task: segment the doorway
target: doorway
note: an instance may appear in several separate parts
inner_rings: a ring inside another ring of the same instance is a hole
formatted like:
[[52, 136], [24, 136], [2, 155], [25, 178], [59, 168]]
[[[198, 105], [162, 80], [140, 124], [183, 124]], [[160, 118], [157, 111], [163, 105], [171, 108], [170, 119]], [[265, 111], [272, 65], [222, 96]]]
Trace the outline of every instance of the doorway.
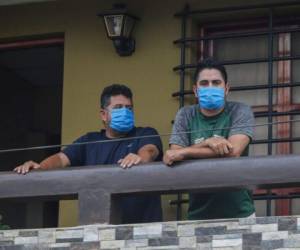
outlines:
[[[63, 78], [64, 48], [64, 38], [52, 38], [50, 39], [39, 39], [23, 40], [0, 44], [0, 81], [1, 85], [0, 98], [0, 113], [2, 118], [0, 125], [0, 149], [8, 149], [47, 145], [60, 144], [61, 140], [62, 100]], [[27, 202], [7, 201], [0, 205], [0, 213], [3, 218], [1, 223], [9, 225], [12, 228], [49, 227], [57, 227], [58, 207], [57, 202]], [[50, 155], [57, 152], [59, 148], [47, 150], [33, 150], [5, 153], [0, 153], [0, 171], [12, 171], [14, 167], [21, 164], [26, 161], [33, 160], [38, 162]]]

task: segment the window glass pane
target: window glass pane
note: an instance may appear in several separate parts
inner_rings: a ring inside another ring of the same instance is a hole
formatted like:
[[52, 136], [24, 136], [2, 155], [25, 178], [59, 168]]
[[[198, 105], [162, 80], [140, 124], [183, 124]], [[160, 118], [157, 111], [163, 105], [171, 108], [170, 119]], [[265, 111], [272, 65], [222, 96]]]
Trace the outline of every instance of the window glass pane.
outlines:
[[[221, 61], [228, 60], [242, 60], [249, 59], [266, 58], [268, 55], [268, 40], [267, 36], [258, 36], [256, 37], [251, 37], [233, 38], [216, 40], [214, 43], [215, 53], [216, 58]], [[258, 46], [253, 46], [255, 44]]]
[[[292, 128], [292, 137], [300, 138], [300, 122], [295, 122], [294, 123], [293, 122], [291, 126]], [[293, 142], [292, 145], [292, 152], [295, 154], [300, 154], [300, 142]], [[291, 116], [291, 119], [294, 120], [300, 120], [300, 115], [294, 115], [296, 116]]]
[[127, 38], [130, 37], [133, 30], [135, 21], [132, 17], [128, 16], [126, 16], [125, 21], [123, 34], [125, 38], [126, 36]]
[[[300, 33], [298, 32], [292, 34], [292, 55], [295, 56], [300, 55]], [[299, 83], [300, 83], [300, 60], [293, 60], [292, 63], [292, 82]], [[296, 103], [300, 103], [300, 87], [294, 87], [292, 90], [292, 94], [293, 102]]]

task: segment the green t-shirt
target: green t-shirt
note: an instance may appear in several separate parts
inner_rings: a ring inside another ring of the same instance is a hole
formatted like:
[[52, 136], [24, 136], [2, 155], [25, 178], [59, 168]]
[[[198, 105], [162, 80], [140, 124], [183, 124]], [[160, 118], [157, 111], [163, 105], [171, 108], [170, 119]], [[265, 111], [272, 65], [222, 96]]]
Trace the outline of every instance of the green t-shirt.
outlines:
[[[206, 139], [217, 135], [227, 138], [235, 134], [244, 134], [248, 136], [252, 139], [253, 135], [253, 127], [251, 127], [254, 123], [253, 113], [248, 105], [234, 102], [228, 102], [225, 107], [223, 112], [213, 117], [205, 117], [199, 110], [199, 106], [195, 105], [182, 108], [177, 114], [173, 128], [173, 134], [170, 139], [170, 144], [175, 144], [185, 147], [199, 143]], [[205, 219], [228, 218], [246, 217], [250, 215], [255, 211], [250, 191], [243, 189], [240, 190], [227, 192], [206, 193], [190, 193], [188, 217], [190, 219]], [[243, 153], [243, 156], [248, 155], [248, 146]], [[186, 134], [180, 133], [185, 131], [190, 133]]]

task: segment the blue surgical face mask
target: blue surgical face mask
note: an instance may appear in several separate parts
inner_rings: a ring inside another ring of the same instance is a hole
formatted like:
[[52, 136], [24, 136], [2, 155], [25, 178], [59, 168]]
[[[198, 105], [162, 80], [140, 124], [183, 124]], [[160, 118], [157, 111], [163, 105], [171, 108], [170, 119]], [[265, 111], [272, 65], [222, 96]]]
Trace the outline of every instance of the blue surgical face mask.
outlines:
[[130, 131], [134, 126], [134, 114], [132, 110], [128, 108], [124, 107], [123, 108], [113, 109], [111, 111], [111, 119], [110, 124], [109, 126], [114, 130], [121, 133], [125, 133]]
[[218, 110], [222, 108], [224, 106], [225, 102], [225, 92], [224, 88], [216, 87], [202, 87], [197, 89], [198, 98], [200, 107], [201, 108], [209, 110]]

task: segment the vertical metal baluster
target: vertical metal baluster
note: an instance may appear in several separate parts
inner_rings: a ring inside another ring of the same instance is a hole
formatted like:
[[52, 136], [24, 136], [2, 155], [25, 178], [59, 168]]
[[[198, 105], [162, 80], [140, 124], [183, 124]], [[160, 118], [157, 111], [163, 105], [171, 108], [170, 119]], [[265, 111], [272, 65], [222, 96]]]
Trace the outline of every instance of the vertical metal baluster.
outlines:
[[[181, 64], [182, 68], [180, 71], [180, 91], [179, 100], [180, 100], [179, 104], [179, 108], [181, 108], [184, 106], [184, 102], [185, 96], [184, 98], [185, 84], [185, 68], [183, 67], [185, 64], [186, 46], [186, 42], [184, 41], [181, 45], [181, 51], [180, 66]], [[186, 31], [187, 21], [189, 9], [189, 5], [186, 5], [184, 9], [184, 14], [182, 18], [181, 33], [181, 39], [186, 39]], [[178, 192], [177, 197], [177, 209], [176, 214], [177, 220], [181, 220], [182, 216], [182, 203], [181, 205], [182, 198], [182, 194]]]
[[[271, 123], [272, 123], [273, 102], [273, 87], [272, 89], [273, 81], [273, 10], [271, 7], [269, 10], [269, 22], [268, 20], [269, 25], [268, 30], [269, 28], [268, 41], [268, 84], [270, 87], [268, 90], [268, 124], [269, 122], [268, 129], [268, 155], [272, 155], [272, 145], [273, 145], [271, 141], [273, 137], [273, 127]], [[267, 200], [267, 204], [266, 209], [267, 216], [271, 216], [271, 200]], [[271, 190], [267, 190], [267, 195], [271, 195]]]

